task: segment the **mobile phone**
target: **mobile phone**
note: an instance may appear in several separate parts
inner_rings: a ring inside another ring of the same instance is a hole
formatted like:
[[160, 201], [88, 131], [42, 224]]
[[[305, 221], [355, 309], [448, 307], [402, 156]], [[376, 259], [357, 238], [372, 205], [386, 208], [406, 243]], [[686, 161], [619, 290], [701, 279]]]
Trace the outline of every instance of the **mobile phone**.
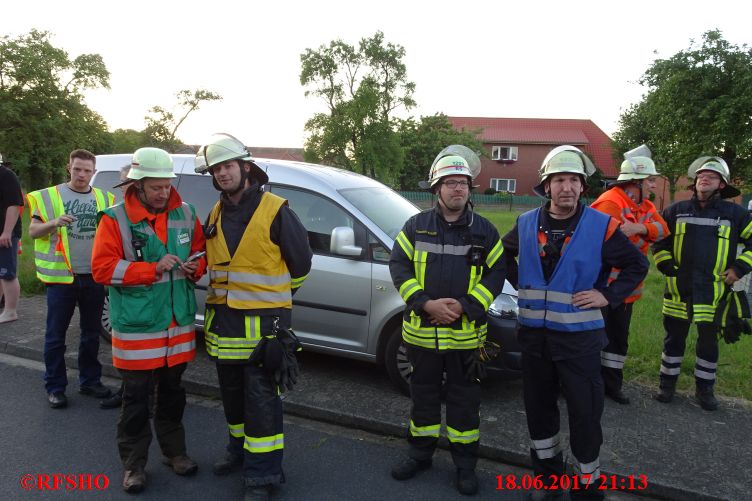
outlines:
[[207, 253], [204, 251], [200, 251], [195, 253], [188, 257], [185, 261], [186, 263], [194, 261], [204, 256]]

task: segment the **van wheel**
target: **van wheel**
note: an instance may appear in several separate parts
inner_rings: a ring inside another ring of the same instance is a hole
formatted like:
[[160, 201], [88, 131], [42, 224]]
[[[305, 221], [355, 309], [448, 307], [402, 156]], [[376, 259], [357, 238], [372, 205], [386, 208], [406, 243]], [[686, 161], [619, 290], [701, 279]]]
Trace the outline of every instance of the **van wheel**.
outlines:
[[101, 319], [100, 320], [100, 334], [103, 339], [109, 343], [112, 343], [111, 336], [111, 331], [112, 327], [110, 318], [109, 305], [109, 298], [108, 294], [105, 294], [104, 302]]
[[397, 388], [402, 393], [409, 396], [409, 381], [412, 371], [412, 367], [407, 358], [406, 348], [402, 338], [401, 326], [397, 326], [392, 333], [387, 344], [385, 354], [385, 363], [387, 373], [391, 381]]

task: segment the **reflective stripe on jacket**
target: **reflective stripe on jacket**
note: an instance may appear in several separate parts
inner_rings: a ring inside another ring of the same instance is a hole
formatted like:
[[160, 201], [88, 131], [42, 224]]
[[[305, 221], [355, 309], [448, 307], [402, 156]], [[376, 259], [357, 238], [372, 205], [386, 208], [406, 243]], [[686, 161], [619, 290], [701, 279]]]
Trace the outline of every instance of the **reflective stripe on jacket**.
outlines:
[[[647, 230], [647, 235], [632, 235], [629, 239], [643, 254], [647, 256], [649, 245], [668, 236], [669, 231], [666, 223], [658, 213], [653, 203], [649, 200], [644, 200], [639, 205], [619, 186], [614, 186], [603, 193], [592, 203], [591, 207], [607, 214], [619, 221], [625, 220], [631, 223], [644, 224]], [[637, 287], [624, 302], [633, 303], [641, 297], [643, 289], [643, 281]], [[609, 277], [609, 284], [617, 278], [620, 270], [613, 268]], [[617, 213], [612, 213], [608, 210], [609, 203], [619, 208]]]
[[[129, 264], [140, 260], [151, 263], [158, 262], [165, 254], [172, 254], [184, 261], [190, 255], [196, 223], [195, 211], [189, 204], [181, 203], [167, 212], [166, 246], [146, 220], [133, 223], [127, 215], [125, 206], [120, 203], [101, 212], [116, 221], [122, 244], [123, 257], [113, 271], [109, 289], [109, 302], [113, 341], [112, 351], [114, 367], [130, 370], [145, 370], [187, 362], [195, 357], [195, 325], [196, 303], [193, 284], [179, 268], [163, 274], [155, 282], [148, 285], [123, 285], [123, 279]], [[137, 254], [136, 247], [140, 247], [141, 257]]]
[[572, 295], [577, 292], [596, 288], [601, 270], [603, 240], [607, 233], [610, 217], [598, 211], [585, 207], [581, 218], [568, 244], [564, 249], [549, 282], [545, 280], [539, 252], [538, 233], [539, 208], [521, 215], [518, 220], [519, 246], [519, 279], [518, 300], [520, 324], [530, 327], [544, 327], [552, 330], [573, 332], [598, 329], [605, 327], [600, 308], [580, 309], [572, 304]]
[[[73, 283], [73, 275], [69, 257], [68, 227], [63, 225], [50, 234], [34, 239], [34, 253], [37, 278], [45, 283]], [[59, 190], [63, 184], [32, 192], [27, 195], [32, 215], [36, 210], [44, 223], [64, 215], [64, 206]], [[113, 204], [115, 199], [112, 193], [92, 187], [92, 191], [96, 202], [97, 210], [100, 211]]]

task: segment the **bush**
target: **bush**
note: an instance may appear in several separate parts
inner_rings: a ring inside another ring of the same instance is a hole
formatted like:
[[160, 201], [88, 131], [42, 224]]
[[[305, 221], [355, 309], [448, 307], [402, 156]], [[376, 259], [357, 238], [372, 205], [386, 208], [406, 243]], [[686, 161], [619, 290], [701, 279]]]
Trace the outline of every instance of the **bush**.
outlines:
[[488, 187], [484, 192], [483, 191], [484, 195], [493, 195], [497, 193], [497, 191], [493, 188]]

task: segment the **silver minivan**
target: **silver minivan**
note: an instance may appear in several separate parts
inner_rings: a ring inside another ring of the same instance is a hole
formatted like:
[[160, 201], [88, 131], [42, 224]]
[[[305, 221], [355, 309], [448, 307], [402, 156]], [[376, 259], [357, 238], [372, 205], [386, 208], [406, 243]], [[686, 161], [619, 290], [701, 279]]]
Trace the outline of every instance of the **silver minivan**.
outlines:
[[[270, 180], [265, 189], [286, 199], [308, 232], [309, 242], [314, 254], [311, 273], [293, 298], [293, 327], [306, 349], [384, 364], [391, 379], [402, 391], [406, 391], [410, 368], [401, 339], [401, 320], [404, 303], [392, 283], [388, 267], [389, 257], [394, 240], [407, 219], [419, 211], [416, 206], [383, 184], [364, 176], [337, 168], [292, 161], [255, 159], [255, 163], [267, 172]], [[489, 337], [502, 345], [502, 354], [494, 365], [500, 371], [515, 374], [519, 371], [519, 348], [516, 341], [516, 291], [506, 283], [505, 290], [493, 303], [489, 316]], [[212, 187], [211, 176], [194, 173], [194, 155], [174, 154], [173, 158], [176, 177], [174, 183], [184, 201], [193, 204], [202, 223], [220, 194]], [[120, 168], [130, 162], [131, 155], [99, 155], [92, 185], [109, 190], [118, 182]], [[197, 325], [202, 326], [207, 280], [205, 276], [197, 285], [198, 314]], [[110, 325], [106, 307], [102, 322], [103, 336], [109, 337]]]

